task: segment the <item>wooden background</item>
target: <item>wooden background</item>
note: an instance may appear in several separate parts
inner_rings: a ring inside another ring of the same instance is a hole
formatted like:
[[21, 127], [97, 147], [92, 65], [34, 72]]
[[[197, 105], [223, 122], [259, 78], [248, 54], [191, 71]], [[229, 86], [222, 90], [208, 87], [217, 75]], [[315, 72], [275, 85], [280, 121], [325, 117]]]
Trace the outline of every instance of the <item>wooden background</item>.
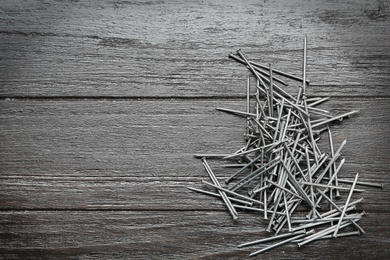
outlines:
[[[187, 186], [202, 188], [201, 179], [208, 179], [199, 159], [193, 158], [193, 154], [201, 152], [233, 152], [244, 144], [243, 136], [245, 124], [244, 119], [216, 111], [214, 107], [245, 109], [245, 81], [249, 73], [245, 67], [229, 59], [228, 54], [240, 48], [251, 59], [297, 75], [301, 75], [303, 35], [308, 37], [308, 78], [312, 80], [307, 93], [312, 96], [331, 96], [331, 100], [322, 106], [336, 113], [359, 109], [359, 114], [332, 128], [336, 148], [345, 139], [349, 140], [342, 155], [347, 160], [339, 175], [349, 179], [358, 171], [362, 180], [384, 183], [385, 189], [367, 188], [361, 196], [365, 199], [360, 208], [368, 213], [360, 223], [367, 233], [363, 236], [314, 242], [302, 248], [290, 244], [261, 255], [257, 259], [384, 259], [390, 257], [390, 196], [388, 191], [390, 162], [390, 5], [388, 1], [338, 0], [198, 1], [33, 0], [29, 1], [3, 0], [0, 6], [0, 259], [51, 258], [106, 259], [244, 259], [259, 247], [237, 249], [238, 244], [267, 236], [266, 223], [258, 214], [239, 212], [239, 220], [234, 223], [221, 201], [187, 190]], [[215, 173], [220, 177], [230, 174], [220, 168]], [[297, 87], [292, 85], [285, 90], [295, 93]], [[213, 168], [218, 161], [209, 161]]]

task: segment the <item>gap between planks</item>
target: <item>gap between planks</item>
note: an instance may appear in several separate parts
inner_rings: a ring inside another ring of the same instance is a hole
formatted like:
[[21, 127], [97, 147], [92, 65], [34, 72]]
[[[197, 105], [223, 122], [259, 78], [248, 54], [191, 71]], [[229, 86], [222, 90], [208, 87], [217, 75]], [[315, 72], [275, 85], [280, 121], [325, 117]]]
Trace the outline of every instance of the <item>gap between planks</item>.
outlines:
[[[92, 100], [101, 101], [155, 101], [161, 101], [168, 100], [166, 101], [177, 100], [226, 100], [233, 101], [246, 100], [246, 95], [222, 96], [211, 95], [209, 96], [146, 96], [18, 96], [0, 97], [0, 101], [94, 101]], [[380, 95], [374, 96], [355, 95], [351, 96], [330, 96], [330, 100], [383, 100], [390, 99], [390, 95]], [[319, 97], [323, 98], [329, 96], [323, 95], [317, 95], [314, 97]], [[307, 98], [311, 98], [315, 96], [308, 95]]]

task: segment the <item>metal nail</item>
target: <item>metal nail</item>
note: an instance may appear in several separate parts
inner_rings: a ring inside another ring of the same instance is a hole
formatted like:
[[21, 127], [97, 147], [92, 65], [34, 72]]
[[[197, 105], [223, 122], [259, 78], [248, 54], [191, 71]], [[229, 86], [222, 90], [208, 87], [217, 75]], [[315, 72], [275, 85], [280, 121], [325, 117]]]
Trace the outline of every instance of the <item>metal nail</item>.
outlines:
[[[301, 242], [296, 244], [300, 247], [304, 245], [320, 238], [333, 232], [336, 228], [336, 226], [332, 226], [328, 228], [313, 235], [307, 237]], [[341, 229], [350, 225], [352, 224], [348, 222], [343, 222], [340, 227], [340, 229]]]
[[348, 117], [358, 112], [359, 112], [359, 110], [355, 110], [355, 111], [348, 112], [344, 114], [336, 116], [332, 118], [328, 119], [316, 124], [312, 125], [312, 128], [315, 128], [329, 123], [333, 121], [342, 119], [346, 117]]
[[[361, 231], [350, 231], [352, 232], [340, 233], [339, 232], [338, 237], [343, 237], [361, 235], [360, 232]], [[318, 238], [312, 241], [318, 240], [327, 239], [335, 238], [331, 235], [325, 235], [323, 236]], [[303, 239], [297, 239], [299, 240], [290, 241], [293, 243], [299, 243], [305, 240]]]
[[[368, 186], [380, 188], [383, 188], [384, 186], [383, 184], [377, 183], [367, 182], [361, 181], [357, 181], [356, 183], [357, 185]], [[353, 182], [353, 180], [338, 179], [338, 182], [341, 183], [345, 183], [352, 184]], [[325, 180], [329, 180], [329, 178], [324, 177], [323, 179]]]
[[221, 159], [225, 157], [231, 155], [229, 154], [195, 154], [194, 157], [197, 158], [221, 158]]
[[251, 246], [259, 244], [276, 240], [284, 238], [288, 238], [289, 237], [298, 235], [302, 234], [306, 234], [306, 231], [304, 230], [293, 233], [286, 233], [281, 235], [268, 237], [262, 239], [249, 242], [238, 245], [237, 247], [241, 248], [244, 247]]
[[284, 192], [283, 191], [284, 204], [285, 206], [286, 216], [288, 227], [289, 232], [292, 232], [292, 230], [290, 216], [289, 212], [288, 207], [286, 196]]
[[245, 112], [231, 109], [223, 108], [217, 108], [215, 109], [221, 111], [225, 112], [230, 113], [237, 115], [251, 117], [256, 117], [256, 114], [250, 113]]
[[271, 217], [269, 221], [268, 227], [267, 227], [266, 231], [271, 232], [271, 229], [273, 221], [276, 215], [277, 209], [277, 207], [278, 209], [277, 204], [278, 206], [281, 198], [281, 194], [278, 195], [280, 196], [277, 196], [273, 212], [272, 213]]
[[230, 194], [239, 198], [253, 202], [257, 204], [263, 205], [263, 203], [259, 201], [243, 195], [232, 191], [216, 185], [210, 183], [203, 180], [202, 179], [202, 183], [203, 183], [209, 186], [213, 187], [217, 189], [225, 192], [226, 193]]
[[270, 63], [269, 65], [270, 78], [269, 87], [269, 108], [268, 106], [269, 112], [269, 116], [272, 117], [273, 117], [273, 98], [274, 100], [273, 93], [273, 83], [272, 70], [272, 66]]
[[[311, 107], [313, 107], [330, 99], [329, 95], [328, 97], [320, 98], [319, 99], [314, 101], [314, 102], [309, 104], [308, 106]], [[310, 100], [312, 99], [307, 99], [308, 102], [312, 101]]]
[[[330, 203], [341, 213], [342, 213], [342, 209], [341, 209], [324, 193], [319, 189], [317, 187], [317, 191]], [[365, 231], [354, 221], [350, 219], [349, 220], [361, 233], [365, 234]], [[344, 218], [345, 220], [348, 216], [346, 213]]]
[[307, 37], [305, 34], [304, 41], [304, 49], [303, 66], [303, 78], [302, 85], [303, 93], [302, 93], [305, 98], [306, 96], [306, 73], [307, 57]]
[[240, 188], [247, 183], [251, 181], [255, 178], [266, 172], [270, 170], [280, 163], [280, 157], [277, 157], [271, 161], [263, 166], [262, 166], [255, 171], [248, 175], [243, 178], [232, 187], [228, 190], [235, 191]]
[[262, 156], [261, 154], [255, 158], [248, 163], [243, 167], [235, 173], [230, 176], [230, 177], [225, 180], [226, 183], [228, 183], [239, 174], [241, 173], [248, 168], [253, 164], [258, 161], [261, 157]]
[[[274, 70], [274, 73], [276, 73], [282, 76], [289, 77], [287, 78], [293, 79], [299, 81], [303, 81], [303, 79], [297, 76], [278, 70]], [[267, 66], [259, 64], [259, 63], [254, 62], [250, 61], [250, 64], [253, 66], [258, 67], [264, 69], [268, 69]], [[235, 55], [231, 54], [230, 53], [229, 57], [237, 60]], [[310, 81], [308, 80], [305, 81], [307, 82], [305, 83], [310, 84]]]
[[[232, 216], [233, 220], [236, 220], [238, 217], [238, 215], [236, 211], [232, 205], [225, 192], [219, 190], [219, 194], [220, 194], [230, 213]], [[202, 158], [203, 164], [211, 179], [215, 186], [221, 187], [220, 186], [220, 184], [207, 162], [206, 158]]]
[[256, 77], [259, 79], [262, 85], [262, 86], [266, 87], [266, 85], [262, 79], [262, 77], [260, 75], [249, 62], [246, 58], [245, 56], [240, 49], [236, 51], [238, 52], [237, 53], [245, 62], [245, 63]]
[[[329, 126], [327, 126], [328, 134], [329, 145], [330, 147], [331, 156], [334, 157], [334, 148], [332, 134], [330, 130]], [[330, 179], [332, 175], [336, 170], [336, 163], [333, 163], [331, 170], [329, 172], [329, 177]], [[339, 177], [335, 176], [335, 185], [338, 186], [338, 178]], [[340, 197], [340, 195], [339, 190], [336, 190], [336, 197]], [[332, 191], [331, 192], [332, 194]]]
[[[189, 189], [193, 191], [208, 195], [221, 198], [221, 195], [218, 193], [216, 193], [208, 191], [195, 188], [191, 187], [186, 187]], [[253, 204], [252, 202], [241, 200], [233, 197], [229, 197], [228, 195], [228, 199], [231, 201], [247, 205], [252, 206]]]
[[299, 194], [295, 193], [294, 192], [289, 190], [284, 187], [283, 187], [276, 183], [271, 181], [272, 180], [268, 180], [267, 182], [280, 189], [286, 192], [287, 192], [292, 195], [298, 198], [303, 200], [303, 199]]
[[288, 239], [284, 240], [280, 242], [267, 247], [252, 253], [248, 256], [254, 256], [267, 251], [274, 248], [285, 244], [298, 239], [300, 238], [314, 233], [314, 230], [313, 230], [306, 232], [306, 234], [301, 234]]
[[[345, 210], [348, 211], [356, 209], [355, 205], [360, 203], [365, 199], [361, 198], [353, 202], [349, 203], [348, 208]], [[318, 217], [323, 218], [330, 216], [331, 214], [338, 213], [337, 209], [333, 209], [333, 210], [323, 213]], [[339, 207], [342, 209], [343, 209], [346, 207], [344, 206]]]
[[[339, 186], [328, 185], [324, 184], [308, 182], [303, 181], [301, 182], [303, 185], [307, 185], [313, 187], [313, 186], [318, 187], [320, 187], [330, 189], [344, 190], [348, 190], [349, 192], [350, 188], [349, 187]], [[353, 191], [358, 192], [365, 192], [365, 190], [360, 189], [356, 189]]]
[[[250, 207], [241, 205], [237, 205], [233, 204], [234, 207], [237, 208], [247, 210], [255, 211], [259, 212], [263, 212], [268, 211], [266, 212], [272, 213], [272, 211], [271, 210], [267, 210], [260, 208]], [[286, 215], [286, 213], [282, 212], [277, 212], [277, 214], [282, 215]]]
[[334, 237], [337, 237], [337, 234], [344, 217], [346, 208], [349, 203], [349, 202], [351, 198], [358, 179], [359, 174], [357, 173], [354, 180], [354, 183], [353, 183], [350, 191], [345, 204], [345, 207], [341, 214], [340, 219], [333, 234]]
[[[258, 73], [263, 75], [264, 76], [268, 77], [270, 76], [268, 72], [267, 74], [267, 71], [256, 65], [251, 61], [249, 61], [253, 67]], [[234, 55], [235, 54], [230, 54], [229, 57], [234, 59], [239, 62], [247, 66], [248, 70], [249, 68], [249, 67], [244, 60], [239, 57]], [[284, 81], [277, 77], [273, 76], [273, 79], [278, 82], [286, 86], [288, 86], [288, 84]]]

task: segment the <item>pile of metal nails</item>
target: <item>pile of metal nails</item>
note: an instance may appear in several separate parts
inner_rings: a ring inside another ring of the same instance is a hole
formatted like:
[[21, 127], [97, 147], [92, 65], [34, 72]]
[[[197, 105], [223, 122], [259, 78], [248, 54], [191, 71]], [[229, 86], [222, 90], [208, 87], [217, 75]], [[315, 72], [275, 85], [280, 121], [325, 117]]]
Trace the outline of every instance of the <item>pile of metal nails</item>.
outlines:
[[[247, 88], [246, 111], [239, 111], [226, 108], [216, 108], [219, 110], [246, 118], [245, 146], [231, 154], [196, 154], [195, 157], [202, 158], [203, 165], [213, 183], [203, 181], [204, 184], [216, 190], [215, 191], [205, 190], [189, 187], [193, 191], [221, 198], [228, 209], [233, 219], [238, 219], [237, 209], [259, 212], [268, 222], [267, 231], [274, 232], [273, 236], [239, 245], [238, 247], [252, 246], [276, 240], [282, 241], [267, 246], [249, 255], [253, 256], [287, 243], [295, 243], [300, 247], [313, 241], [327, 238], [357, 235], [365, 233], [358, 223], [365, 213], [356, 213], [356, 205], [364, 199], [352, 200], [354, 193], [364, 191], [355, 188], [356, 184], [382, 188], [381, 184], [358, 181], [358, 173], [353, 180], [341, 179], [337, 176], [346, 159], [339, 160], [346, 140], [335, 151], [329, 124], [335, 121], [341, 121], [359, 111], [352, 111], [344, 114], [333, 116], [327, 110], [316, 107], [330, 98], [306, 97], [306, 86], [310, 83], [306, 78], [307, 40], [305, 36], [303, 51], [303, 78], [295, 76], [248, 60], [242, 51], [238, 50], [236, 55], [230, 54], [229, 57], [245, 65], [251, 72], [256, 80], [255, 112], [251, 112], [250, 76], [248, 77]], [[228, 160], [236, 162], [222, 167], [240, 167], [237, 171], [225, 180], [225, 185], [221, 185], [207, 161], [208, 158]], [[296, 96], [287, 93], [280, 85], [288, 85], [275, 74], [300, 83]], [[322, 132], [327, 132], [330, 151], [324, 152], [320, 150], [318, 143]], [[333, 198], [342, 198], [340, 191], [347, 193], [346, 199], [337, 201]]]

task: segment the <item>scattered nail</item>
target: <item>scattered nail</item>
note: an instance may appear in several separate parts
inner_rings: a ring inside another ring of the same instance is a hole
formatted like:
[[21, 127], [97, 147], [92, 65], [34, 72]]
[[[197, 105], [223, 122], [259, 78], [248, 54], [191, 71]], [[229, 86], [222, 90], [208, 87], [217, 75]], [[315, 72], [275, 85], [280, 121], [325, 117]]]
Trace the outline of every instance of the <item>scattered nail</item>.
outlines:
[[[356, 223], [364, 216], [364, 212], [356, 213], [356, 204], [363, 202], [362, 198], [351, 202], [352, 192], [363, 192], [364, 190], [355, 189], [356, 185], [384, 188], [382, 184], [362, 181], [357, 181], [358, 173], [353, 181], [340, 178], [345, 159], [341, 157], [342, 148], [347, 144], [345, 139], [335, 152], [330, 126], [335, 122], [340, 122], [359, 111], [353, 111], [334, 116], [331, 112], [317, 107], [320, 104], [330, 99], [329, 97], [307, 97], [307, 87], [309, 83], [307, 79], [307, 38], [305, 35], [303, 45], [303, 79], [275, 69], [272, 65], [266, 66], [251, 61], [239, 49], [236, 56], [232, 53], [229, 57], [245, 65], [251, 73], [246, 82], [246, 110], [242, 111], [228, 108], [216, 108], [218, 110], [246, 118], [246, 124], [244, 138], [246, 144], [235, 152], [219, 152], [207, 154], [196, 154], [195, 158], [202, 158], [203, 164], [213, 183], [202, 181], [203, 184], [215, 189], [215, 192], [192, 188], [191, 190], [222, 199], [234, 220], [238, 217], [236, 209], [262, 214], [268, 224], [264, 230], [274, 232], [275, 236], [242, 244], [237, 247], [249, 246], [282, 238], [287, 239], [252, 253], [251, 257], [281, 245], [293, 242], [301, 246], [320, 239], [365, 234], [365, 230]], [[222, 164], [226, 184], [222, 187], [205, 158], [231, 160], [232, 164]], [[277, 84], [288, 85], [287, 79], [299, 80], [302, 84], [293, 96]], [[320, 139], [323, 132], [328, 132], [329, 150], [322, 151], [317, 143]], [[341, 206], [332, 196], [341, 197], [340, 190], [349, 191], [346, 201]], [[256, 94], [251, 94], [251, 79], [254, 75]], [[356, 231], [344, 232], [344, 228], [351, 225]], [[307, 218], [297, 218], [297, 215], [302, 216], [302, 209], [307, 210], [304, 214]], [[350, 187], [340, 186], [339, 183], [353, 184]], [[286, 78], [286, 82], [282, 79], [275, 77], [275, 74]], [[254, 113], [251, 113], [251, 104], [255, 104]], [[315, 226], [316, 230], [305, 231]], [[240, 167], [238, 170], [230, 169]]]

